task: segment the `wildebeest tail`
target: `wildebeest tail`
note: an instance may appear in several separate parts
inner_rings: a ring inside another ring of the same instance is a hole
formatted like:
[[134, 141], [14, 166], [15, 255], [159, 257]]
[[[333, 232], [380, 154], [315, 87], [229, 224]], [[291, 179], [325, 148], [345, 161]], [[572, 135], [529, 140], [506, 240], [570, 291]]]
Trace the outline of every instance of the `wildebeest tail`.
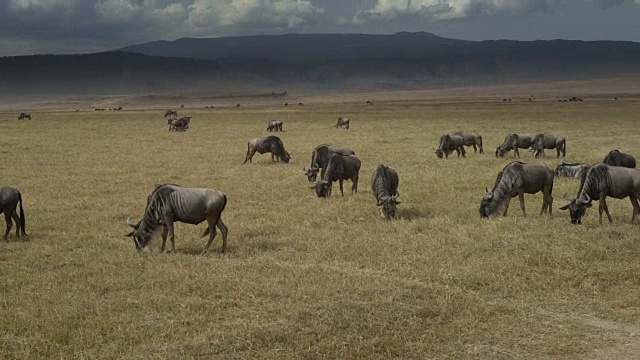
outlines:
[[20, 205], [20, 221], [21, 233], [26, 236], [26, 222], [23, 208], [22, 201], [22, 197], [20, 193], [18, 193], [18, 198]]

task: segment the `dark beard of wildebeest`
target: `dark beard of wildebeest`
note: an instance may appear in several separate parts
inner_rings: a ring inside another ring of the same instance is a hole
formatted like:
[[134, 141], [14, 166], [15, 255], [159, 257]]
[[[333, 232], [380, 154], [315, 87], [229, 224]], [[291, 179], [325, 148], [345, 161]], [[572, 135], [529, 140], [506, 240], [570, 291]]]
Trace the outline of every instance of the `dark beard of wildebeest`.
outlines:
[[611, 150], [608, 154], [603, 161], [603, 163], [613, 166], [625, 167], [630, 168], [636, 168], [636, 161], [634, 157], [630, 154], [621, 152], [617, 150]]
[[585, 212], [587, 207], [591, 207], [593, 200], [599, 200], [599, 221], [602, 225], [602, 212], [606, 212], [610, 224], [612, 221], [606, 201], [607, 196], [618, 199], [623, 199], [629, 197], [633, 207], [631, 222], [633, 224], [640, 211], [640, 205], [637, 200], [640, 196], [640, 170], [623, 167], [609, 166], [611, 165], [600, 163], [590, 167], [581, 184], [577, 198], [569, 199], [570, 203], [560, 208], [562, 210], [569, 210], [572, 225], [573, 224], [581, 224], [581, 219]]
[[375, 171], [371, 180], [371, 188], [377, 204], [380, 208], [380, 214], [382, 218], [387, 219], [395, 218], [396, 206], [402, 202], [397, 201], [397, 199], [400, 195], [398, 191], [399, 179], [397, 172], [393, 168], [380, 164]]
[[318, 197], [330, 197], [332, 192], [332, 183], [339, 180], [341, 195], [344, 196], [343, 189], [343, 180], [352, 180], [352, 187], [351, 192], [352, 194], [357, 192], [358, 179], [361, 162], [358, 158], [352, 155], [345, 156], [337, 154], [333, 154], [327, 167], [327, 170], [322, 180], [316, 182], [310, 188], [315, 189]]
[[173, 116], [177, 117], [178, 115], [177, 111], [171, 110], [167, 110], [165, 114], [165, 117], [172, 116]]
[[556, 135], [550, 134], [541, 134], [543, 133], [535, 135], [535, 136], [531, 146], [534, 153], [534, 157], [546, 156], [545, 155], [544, 149], [556, 149], [558, 159], [561, 154], [564, 159], [566, 156], [566, 141], [564, 137]]
[[512, 133], [507, 135], [503, 143], [496, 150], [495, 154], [497, 158], [502, 157], [509, 151], [514, 150], [514, 157], [520, 157], [519, 149], [525, 149], [530, 148], [533, 142], [534, 136], [533, 134], [518, 134]]
[[567, 177], [571, 178], [580, 179], [584, 176], [589, 169], [590, 165], [586, 164], [574, 163], [565, 163], [563, 160], [562, 163], [556, 167], [554, 173], [556, 177]]
[[521, 208], [525, 217], [526, 215], [524, 200], [524, 194], [534, 194], [541, 191], [543, 194], [543, 203], [540, 215], [547, 211], [552, 215], [552, 205], [553, 199], [552, 194], [554, 178], [554, 173], [550, 168], [543, 164], [528, 164], [514, 161], [505, 166], [496, 178], [496, 182], [492, 191], [487, 191], [482, 197], [480, 209], [480, 214], [482, 218], [487, 218], [495, 214], [500, 207], [504, 205], [504, 211], [503, 216], [507, 215], [510, 199], [515, 196], [519, 197]]
[[274, 131], [279, 132], [277, 131], [282, 131], [283, 122], [282, 121], [274, 120], [270, 120], [268, 123], [266, 131]]
[[339, 117], [335, 126], [337, 128], [341, 127], [340, 128], [344, 127], [345, 129], [349, 129], [350, 125], [350, 119], [342, 117]]
[[446, 158], [455, 150], [458, 156], [466, 157], [466, 152], [464, 148], [463, 138], [461, 136], [445, 134], [440, 137], [439, 147], [434, 151], [438, 158], [442, 158], [444, 154]]
[[174, 222], [180, 222], [197, 225], [206, 220], [208, 224], [207, 229], [203, 232], [202, 237], [209, 235], [209, 239], [202, 253], [206, 253], [217, 235], [216, 226], [221, 230], [223, 238], [222, 253], [226, 251], [228, 229], [221, 219], [221, 215], [227, 204], [227, 196], [222, 192], [214, 189], [198, 188], [185, 188], [175, 184], [158, 184], [149, 197], [143, 217], [136, 225], [127, 218], [127, 224], [135, 230], [125, 236], [132, 237], [137, 250], [142, 250], [147, 246], [157, 227], [163, 226], [161, 253], [165, 251], [167, 235], [170, 236], [172, 250], [175, 254], [174, 229]]
[[168, 121], [169, 127], [169, 131], [185, 131], [190, 128], [189, 127], [191, 117], [182, 117], [184, 118], [176, 119], [169, 119]]
[[285, 150], [282, 140], [276, 136], [270, 136], [262, 138], [256, 138], [247, 142], [247, 151], [244, 163], [248, 161], [252, 163], [252, 158], [256, 152], [262, 154], [270, 152], [273, 162], [282, 160], [283, 162], [288, 163], [290, 159], [291, 154]]
[[479, 134], [470, 132], [458, 131], [451, 135], [456, 135], [462, 137], [464, 146], [472, 146], [474, 150], [474, 153], [479, 150], [482, 155], [484, 153], [483, 146], [482, 138]]
[[31, 115], [27, 113], [21, 113], [18, 118], [18, 120], [21, 120], [26, 118], [27, 119], [31, 120]]
[[324, 178], [327, 166], [332, 155], [337, 154], [345, 156], [350, 155], [355, 155], [354, 151], [345, 147], [334, 146], [326, 144], [320, 144], [312, 152], [311, 163], [309, 169], [302, 168], [309, 182], [316, 182], [318, 172], [321, 168], [322, 170], [320, 178]]
[[[23, 236], [27, 236], [26, 231], [25, 217], [22, 202], [22, 197], [20, 192], [14, 188], [6, 186], [2, 186], [0, 189], [0, 213], [4, 213], [7, 226], [4, 236], [4, 240], [8, 242], [8, 235], [13, 225], [12, 218], [15, 222], [17, 227], [16, 232], [16, 236], [21, 239]], [[19, 216], [16, 210], [19, 203]]]

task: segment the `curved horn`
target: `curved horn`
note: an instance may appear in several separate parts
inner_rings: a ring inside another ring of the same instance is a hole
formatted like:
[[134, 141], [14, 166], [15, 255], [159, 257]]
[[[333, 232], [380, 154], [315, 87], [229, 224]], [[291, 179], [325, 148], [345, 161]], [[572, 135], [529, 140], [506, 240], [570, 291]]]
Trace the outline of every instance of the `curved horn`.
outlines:
[[127, 222], [127, 224], [131, 227], [135, 229], [137, 229], [138, 225], [137, 227], [137, 224], [133, 223], [130, 221], [131, 217], [128, 217]]
[[592, 200], [588, 194], [585, 194], [587, 199], [585, 203], [590, 203]]

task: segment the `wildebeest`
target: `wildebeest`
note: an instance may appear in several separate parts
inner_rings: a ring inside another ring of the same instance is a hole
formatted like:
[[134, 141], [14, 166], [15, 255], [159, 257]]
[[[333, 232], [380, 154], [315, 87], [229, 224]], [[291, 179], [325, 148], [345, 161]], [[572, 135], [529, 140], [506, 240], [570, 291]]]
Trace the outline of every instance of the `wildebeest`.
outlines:
[[298, 106], [304, 106], [304, 105], [301, 101], [300, 103], [299, 101]]
[[440, 138], [439, 146], [435, 151], [436, 155], [440, 158], [444, 156], [447, 158], [454, 151], [456, 151], [458, 156], [466, 157], [466, 152], [464, 148], [464, 142], [462, 137], [457, 135], [444, 134]]
[[572, 178], [581, 179], [586, 173], [591, 165], [586, 164], [574, 163], [565, 163], [563, 160], [562, 163], [557, 166], [554, 173], [556, 177], [568, 177]]
[[625, 167], [630, 168], [636, 168], [636, 161], [634, 157], [630, 154], [621, 152], [617, 150], [613, 150], [608, 153], [608, 155], [604, 158], [603, 163], [613, 166]]
[[236, 106], [237, 108], [242, 107], [242, 104], [238, 103]]
[[573, 224], [581, 224], [581, 219], [585, 212], [586, 208], [590, 207], [593, 200], [599, 200], [599, 221], [602, 225], [602, 213], [605, 212], [610, 223], [612, 222], [608, 207], [605, 200], [607, 196], [618, 199], [630, 198], [633, 208], [633, 212], [631, 222], [634, 223], [636, 218], [640, 212], [640, 205], [637, 200], [640, 196], [640, 170], [623, 167], [612, 166], [602, 163], [591, 166], [587, 173], [583, 178], [577, 198], [569, 199], [570, 203], [560, 208], [562, 210], [569, 210], [572, 225]]
[[344, 127], [345, 129], [349, 129], [350, 125], [350, 119], [342, 117], [339, 117], [335, 126], [337, 128], [341, 127], [340, 128]]
[[554, 178], [554, 173], [550, 168], [543, 164], [536, 163], [530, 164], [514, 161], [505, 166], [499, 173], [496, 179], [495, 185], [491, 191], [488, 190], [483, 196], [481, 201], [480, 212], [481, 217], [486, 218], [495, 214], [500, 207], [504, 205], [504, 211], [503, 215], [506, 216], [511, 198], [517, 196], [519, 197], [521, 207], [524, 216], [526, 216], [524, 200], [524, 194], [534, 194], [541, 191], [543, 194], [543, 202], [540, 214], [548, 211], [550, 216], [552, 213], [552, 205], [553, 199], [552, 194]]
[[330, 159], [327, 169], [322, 180], [316, 181], [312, 188], [314, 188], [318, 197], [330, 197], [332, 190], [332, 183], [338, 180], [342, 196], [344, 196], [343, 189], [343, 180], [352, 180], [352, 186], [351, 193], [357, 192], [358, 179], [361, 162], [358, 158], [353, 155], [344, 156], [337, 154], [333, 154]]
[[266, 131], [274, 131], [279, 132], [277, 131], [282, 131], [283, 122], [278, 120], [270, 120], [268, 123]]
[[178, 115], [177, 111], [175, 111], [170, 109], [166, 111], [165, 116], [166, 117], [170, 116], [174, 116], [177, 117]]
[[[8, 242], [8, 236], [10, 231], [13, 226], [12, 219], [16, 222], [17, 229], [16, 230], [16, 236], [21, 239], [23, 235], [26, 236], [25, 217], [22, 202], [22, 197], [20, 192], [15, 188], [7, 186], [2, 186], [0, 189], [0, 213], [4, 213], [7, 226], [4, 236], [4, 240]], [[17, 211], [18, 203], [19, 205], [19, 216]]]
[[503, 143], [496, 150], [496, 157], [502, 157], [509, 151], [514, 150], [514, 157], [520, 157], [519, 149], [525, 149], [530, 148], [533, 142], [534, 136], [533, 134], [523, 134], [510, 133], [506, 137]]
[[290, 159], [291, 154], [285, 150], [282, 140], [276, 136], [267, 136], [269, 137], [257, 138], [248, 141], [247, 146], [247, 151], [244, 163], [248, 161], [252, 163], [252, 158], [256, 152], [263, 154], [269, 152], [271, 153], [272, 161], [278, 161], [282, 160], [283, 162], [288, 163]]
[[372, 101], [368, 100], [366, 102], [367, 105], [374, 105], [374, 103]]
[[184, 118], [176, 119], [169, 119], [168, 121], [169, 127], [169, 131], [185, 131], [189, 129], [189, 125], [190, 123], [191, 117], [182, 117]]
[[558, 159], [562, 153], [562, 158], [566, 157], [566, 141], [564, 137], [552, 134], [544, 133], [536, 134], [531, 145], [535, 157], [545, 156], [544, 149], [556, 149]]
[[19, 115], [18, 120], [26, 119], [30, 119], [31, 121], [31, 115], [28, 113], [24, 113], [24, 112]]
[[451, 135], [456, 135], [462, 137], [464, 146], [471, 146], [474, 148], [474, 152], [480, 151], [481, 154], [484, 154], [482, 138], [478, 133], [460, 131], [456, 131]]
[[345, 147], [334, 146], [326, 144], [320, 144], [312, 152], [311, 163], [309, 169], [302, 168], [308, 178], [309, 182], [315, 182], [316, 180], [318, 171], [322, 168], [321, 177], [323, 179], [330, 159], [333, 154], [337, 154], [345, 156], [350, 155], [355, 155], [354, 151]]
[[227, 196], [222, 192], [217, 190], [204, 188], [188, 188], [173, 184], [157, 185], [149, 197], [143, 217], [137, 224], [131, 222], [129, 217], [127, 224], [135, 229], [125, 236], [133, 237], [137, 251], [146, 247], [154, 232], [158, 226], [163, 226], [161, 253], [165, 251], [167, 235], [170, 235], [172, 252], [175, 252], [174, 231], [174, 222], [180, 222], [197, 225], [206, 220], [209, 225], [202, 235], [202, 237], [209, 235], [209, 239], [202, 253], [206, 253], [217, 235], [216, 226], [221, 230], [223, 238], [222, 253], [226, 251], [228, 229], [221, 219], [221, 215], [227, 204]]
[[380, 164], [373, 174], [371, 181], [371, 188], [374, 196], [380, 209], [380, 214], [382, 218], [388, 219], [395, 218], [396, 206], [402, 202], [396, 201], [400, 193], [397, 191], [399, 183], [399, 176], [394, 168]]

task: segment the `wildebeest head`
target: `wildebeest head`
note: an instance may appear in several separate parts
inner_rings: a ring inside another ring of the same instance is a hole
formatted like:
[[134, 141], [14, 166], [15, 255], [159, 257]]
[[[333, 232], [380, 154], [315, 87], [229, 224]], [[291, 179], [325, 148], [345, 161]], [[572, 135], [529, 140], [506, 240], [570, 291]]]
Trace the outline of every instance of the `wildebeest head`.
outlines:
[[500, 158], [503, 157], [506, 152], [506, 151], [499, 146], [496, 149], [495, 156], [496, 154], [496, 158]]
[[145, 248], [147, 245], [149, 238], [149, 237], [142, 236], [139, 229], [140, 225], [140, 222], [136, 223], [132, 223], [129, 216], [127, 220], [127, 224], [134, 229], [134, 230], [127, 234], [126, 236], [128, 237], [132, 237], [137, 250], [139, 251]]
[[327, 180], [319, 180], [321, 181], [316, 181], [311, 187], [311, 188], [316, 190], [316, 193], [318, 197], [327, 197], [329, 192], [330, 184]]
[[319, 171], [319, 168], [315, 167], [310, 167], [309, 169], [303, 168], [303, 170], [308, 178], [308, 181], [311, 182], [315, 182], [317, 178], [317, 175]]
[[491, 204], [493, 200], [493, 196], [492, 192], [487, 189], [489, 188], [486, 188], [486, 193], [482, 196], [480, 208], [479, 210], [481, 218], [487, 218], [489, 217], [487, 209], [490, 204]]
[[560, 208], [560, 210], [569, 210], [570, 215], [572, 224], [581, 224], [581, 218], [585, 215], [586, 209], [592, 206], [592, 199], [586, 194], [586, 200], [581, 198], [571, 199], [570, 203]]
[[439, 148], [435, 150], [435, 155], [436, 153], [437, 157], [442, 159], [444, 154], [444, 151], [441, 149]]
[[291, 154], [290, 153], [285, 151], [283, 155], [281, 156], [282, 162], [283, 160], [286, 164], [287, 163], [289, 162], [291, 158]]
[[380, 214], [382, 218], [387, 219], [395, 218], [396, 206], [402, 203], [397, 200], [398, 195], [394, 195], [392, 196], [384, 196], [379, 199], [377, 204], [380, 208]]

